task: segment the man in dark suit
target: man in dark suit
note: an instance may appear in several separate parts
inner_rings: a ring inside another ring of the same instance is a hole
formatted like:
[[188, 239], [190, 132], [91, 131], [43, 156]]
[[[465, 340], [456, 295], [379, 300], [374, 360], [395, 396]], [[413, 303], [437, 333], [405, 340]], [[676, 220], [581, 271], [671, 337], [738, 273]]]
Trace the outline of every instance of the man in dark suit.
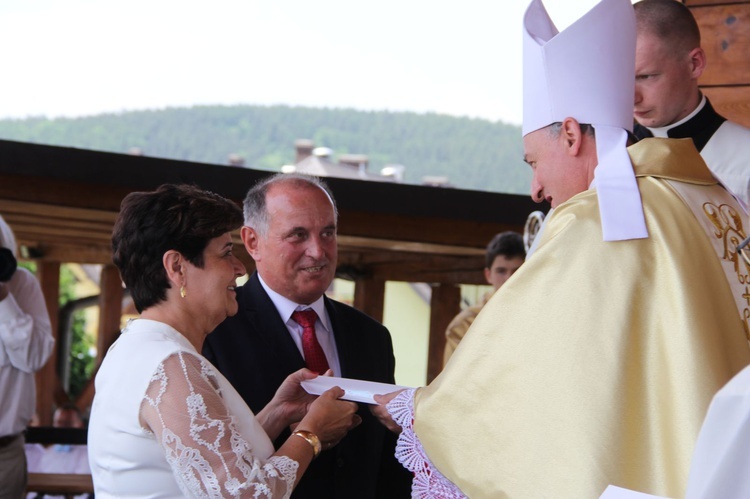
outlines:
[[[225, 320], [207, 339], [202, 352], [228, 379], [256, 414], [270, 401], [285, 377], [304, 366], [323, 373], [330, 367], [334, 376], [393, 383], [395, 362], [390, 334], [384, 326], [353, 308], [330, 299], [323, 295], [335, 277], [337, 257], [337, 214], [334, 200], [326, 186], [316, 178], [293, 174], [279, 174], [259, 182], [249, 191], [244, 203], [245, 225], [241, 230], [242, 241], [256, 264], [256, 270], [247, 283], [237, 289], [239, 313]], [[409, 496], [411, 477], [394, 457], [396, 435], [385, 429], [371, 414], [366, 405], [361, 405], [359, 412], [363, 423], [353, 430], [333, 449], [322, 453], [310, 466], [293, 494], [293, 498], [393, 498]], [[313, 314], [309, 326], [297, 313]], [[280, 445], [290, 434], [285, 431], [276, 442]]]

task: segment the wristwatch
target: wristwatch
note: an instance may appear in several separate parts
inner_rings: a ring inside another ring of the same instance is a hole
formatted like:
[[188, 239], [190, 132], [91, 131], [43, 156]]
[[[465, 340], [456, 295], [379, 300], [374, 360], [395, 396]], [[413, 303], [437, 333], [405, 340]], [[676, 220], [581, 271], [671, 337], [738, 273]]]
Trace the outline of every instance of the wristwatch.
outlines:
[[313, 433], [309, 431], [303, 430], [295, 430], [292, 434], [300, 437], [304, 439], [312, 446], [313, 452], [313, 459], [317, 458], [322, 450], [322, 446], [320, 441], [318, 437]]

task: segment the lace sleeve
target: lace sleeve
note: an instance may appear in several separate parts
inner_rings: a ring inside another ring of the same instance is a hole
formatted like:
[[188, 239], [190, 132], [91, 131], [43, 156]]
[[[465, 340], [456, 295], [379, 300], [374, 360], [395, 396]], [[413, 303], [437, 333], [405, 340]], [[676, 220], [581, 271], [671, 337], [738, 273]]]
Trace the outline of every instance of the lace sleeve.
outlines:
[[264, 461], [254, 455], [252, 446], [237, 429], [234, 417], [228, 413], [217, 382], [208, 365], [198, 357], [185, 351], [167, 357], [158, 367], [151, 380], [140, 409], [141, 424], [156, 437], [180, 487], [187, 496], [218, 498], [225, 497], [288, 498], [292, 492], [298, 467], [297, 462], [284, 456], [273, 456]]
[[414, 413], [413, 404], [415, 389], [410, 389], [402, 392], [387, 404], [386, 408], [394, 421], [402, 427], [396, 447], [396, 457], [401, 464], [414, 474], [412, 486], [412, 498], [427, 499], [443, 498], [448, 499], [461, 499], [466, 497], [458, 487], [441, 474], [437, 468], [431, 463], [413, 430]]

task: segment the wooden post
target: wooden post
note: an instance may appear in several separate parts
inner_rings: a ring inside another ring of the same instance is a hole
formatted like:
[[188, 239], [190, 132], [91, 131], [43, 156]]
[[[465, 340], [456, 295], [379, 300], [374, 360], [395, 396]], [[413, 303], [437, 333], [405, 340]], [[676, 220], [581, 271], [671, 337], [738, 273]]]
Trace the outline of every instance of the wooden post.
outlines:
[[378, 321], [382, 323], [383, 319], [385, 285], [385, 281], [380, 279], [366, 278], [357, 278], [355, 282], [354, 301], [353, 306]]
[[99, 321], [97, 335], [97, 351], [96, 366], [90, 380], [86, 383], [75, 404], [84, 412], [89, 408], [94, 396], [94, 386], [93, 379], [107, 351], [119, 335], [122, 312], [122, 304], [124, 293], [119, 272], [113, 264], [103, 265], [100, 277], [99, 313]]
[[451, 284], [437, 284], [432, 287], [430, 319], [430, 331], [428, 351], [427, 374], [427, 381], [428, 385], [442, 370], [444, 350], [446, 341], [445, 332], [449, 323], [460, 311], [461, 287]]
[[114, 343], [119, 333], [122, 311], [122, 303], [124, 292], [119, 272], [115, 266], [111, 264], [103, 266], [100, 279], [100, 288], [99, 307], [100, 307], [97, 346], [97, 360], [99, 364], [109, 347]]
[[41, 426], [52, 426], [52, 415], [58, 381], [57, 374], [57, 346], [59, 342], [59, 332], [58, 328], [59, 308], [60, 262], [40, 261], [37, 264], [37, 276], [39, 280], [47, 309], [49, 314], [52, 332], [56, 343], [56, 348], [43, 368], [36, 373], [36, 409]]

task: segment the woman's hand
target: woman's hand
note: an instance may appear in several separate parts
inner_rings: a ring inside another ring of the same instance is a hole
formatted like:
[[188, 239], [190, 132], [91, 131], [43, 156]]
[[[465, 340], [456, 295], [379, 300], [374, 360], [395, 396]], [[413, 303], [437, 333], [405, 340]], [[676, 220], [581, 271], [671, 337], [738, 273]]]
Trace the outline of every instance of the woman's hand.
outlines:
[[352, 429], [361, 423], [361, 417], [355, 413], [359, 407], [356, 403], [338, 399], [345, 394], [344, 390], [338, 387], [334, 387], [321, 394], [311, 405], [308, 413], [302, 420], [296, 428], [313, 432], [321, 442], [324, 451], [334, 446]]
[[374, 399], [378, 405], [371, 405], [370, 408], [371, 413], [387, 428], [394, 433], [401, 433], [401, 428], [392, 418], [385, 406], [394, 398], [404, 390], [400, 390], [384, 395], [374, 395]]

